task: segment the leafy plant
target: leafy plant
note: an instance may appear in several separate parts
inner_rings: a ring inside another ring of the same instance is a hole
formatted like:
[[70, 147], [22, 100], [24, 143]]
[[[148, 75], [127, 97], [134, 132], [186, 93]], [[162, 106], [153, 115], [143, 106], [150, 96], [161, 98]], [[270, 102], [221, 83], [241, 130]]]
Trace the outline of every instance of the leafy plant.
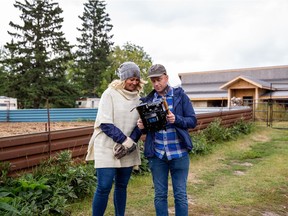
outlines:
[[7, 178], [8, 172], [11, 166], [11, 163], [9, 162], [0, 162], [0, 171], [1, 169], [0, 178], [0, 186], [3, 182], [4, 183], [4, 185], [7, 180]]
[[192, 153], [195, 154], [203, 155], [209, 153], [211, 149], [211, 147], [212, 146], [208, 145], [206, 137], [202, 130], [199, 132], [195, 134], [191, 135], [192, 143], [193, 141], [193, 146]]
[[150, 169], [148, 164], [148, 160], [149, 159], [145, 158], [144, 153], [144, 145], [143, 141], [139, 141], [138, 144], [140, 149], [141, 165], [139, 166], [137, 170], [133, 170], [133, 174], [138, 175], [142, 175], [150, 172]]
[[13, 194], [5, 189], [6, 188], [0, 188], [0, 214], [3, 215], [4, 215], [9, 212], [18, 215], [20, 215], [20, 212], [15, 208], [11, 205], [11, 204], [13, 200]]
[[252, 132], [253, 126], [252, 122], [248, 122], [243, 119], [241, 119], [238, 121], [232, 126], [228, 128], [221, 126], [221, 121], [220, 119], [216, 119], [208, 125], [208, 127], [201, 131], [196, 133], [191, 134], [191, 137], [193, 144], [192, 154], [196, 154], [203, 155], [208, 153], [213, 149], [211, 148], [217, 144], [215, 143], [219, 144], [230, 140], [235, 140], [239, 136], [242, 134], [248, 134]]

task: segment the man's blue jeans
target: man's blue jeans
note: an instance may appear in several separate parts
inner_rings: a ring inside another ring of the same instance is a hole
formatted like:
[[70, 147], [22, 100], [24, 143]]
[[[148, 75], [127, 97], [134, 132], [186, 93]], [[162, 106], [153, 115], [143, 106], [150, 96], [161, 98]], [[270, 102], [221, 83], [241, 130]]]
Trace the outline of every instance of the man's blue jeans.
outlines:
[[127, 187], [132, 171], [132, 167], [126, 168], [96, 168], [97, 178], [97, 187], [94, 196], [92, 206], [92, 216], [103, 216], [105, 212], [107, 205], [110, 192], [114, 181], [114, 198], [115, 216], [124, 216], [125, 214], [126, 203], [127, 193]]
[[189, 154], [180, 158], [169, 160], [165, 156], [163, 160], [156, 157], [149, 158], [149, 166], [152, 172], [153, 180], [155, 191], [154, 203], [156, 211], [156, 216], [168, 216], [168, 203], [167, 199], [168, 191], [168, 176], [170, 171], [171, 176], [173, 189], [175, 208], [175, 216], [188, 216], [188, 203], [186, 190], [187, 180], [189, 169], [190, 160], [189, 159]]

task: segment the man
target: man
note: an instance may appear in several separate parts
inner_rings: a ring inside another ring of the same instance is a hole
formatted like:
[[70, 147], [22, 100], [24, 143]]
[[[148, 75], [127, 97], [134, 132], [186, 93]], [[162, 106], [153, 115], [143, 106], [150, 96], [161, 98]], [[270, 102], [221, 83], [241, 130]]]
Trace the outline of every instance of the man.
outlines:
[[154, 64], [149, 70], [148, 75], [153, 85], [154, 90], [147, 95], [146, 97], [141, 99], [143, 103], [155, 102], [164, 99], [167, 101], [169, 109], [167, 113], [167, 123], [165, 129], [157, 131], [145, 130], [144, 125], [140, 118], [137, 122], [138, 127], [143, 130], [146, 135], [144, 154], [148, 159], [150, 168], [152, 173], [155, 191], [154, 204], [157, 216], [164, 216], [168, 215], [168, 204], [167, 200], [168, 188], [168, 179], [169, 171], [171, 176], [174, 196], [175, 210], [176, 216], [188, 216], [188, 203], [186, 190], [188, 173], [189, 171], [189, 153], [192, 149], [192, 142], [187, 129], [196, 127], [197, 121], [196, 116], [190, 100], [181, 87], [174, 88], [169, 85], [169, 79], [165, 67], [160, 64]]

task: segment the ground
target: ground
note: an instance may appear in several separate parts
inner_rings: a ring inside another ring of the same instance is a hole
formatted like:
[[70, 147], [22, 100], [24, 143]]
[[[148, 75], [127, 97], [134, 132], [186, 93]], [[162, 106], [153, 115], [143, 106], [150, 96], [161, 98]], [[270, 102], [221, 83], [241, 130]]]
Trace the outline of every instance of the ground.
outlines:
[[[0, 138], [3, 137], [19, 135], [35, 133], [43, 132], [48, 131], [48, 124], [45, 122], [0, 122]], [[83, 121], [81, 122], [51, 122], [50, 125], [50, 131], [68, 129], [86, 126], [92, 126], [94, 125], [94, 121]]]

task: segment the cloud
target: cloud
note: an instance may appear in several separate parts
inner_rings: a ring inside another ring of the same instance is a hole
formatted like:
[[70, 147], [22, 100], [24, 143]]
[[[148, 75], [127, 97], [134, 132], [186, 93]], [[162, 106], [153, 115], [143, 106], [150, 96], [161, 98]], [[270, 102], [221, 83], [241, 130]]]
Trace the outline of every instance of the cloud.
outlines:
[[[145, 51], [151, 56], [154, 62], [164, 64], [177, 84], [177, 73], [224, 69], [232, 69], [248, 67], [281, 65], [287, 64], [288, 56], [288, 30], [286, 22], [288, 18], [288, 0], [283, 0], [107, 0], [106, 11], [110, 16], [113, 27], [112, 31], [114, 44], [122, 46], [127, 41], [143, 47]], [[64, 11], [64, 20], [63, 29], [68, 40], [75, 44], [78, 33], [75, 27], [82, 27], [78, 16], [83, 14], [85, 0], [57, 0]], [[11, 19], [15, 20], [14, 14], [19, 11], [14, 8], [10, 0], [1, 0], [0, 23], [2, 28], [3, 22], [8, 23]], [[5, 28], [7, 32], [6, 25], [1, 30], [1, 37]], [[8, 12], [10, 16], [4, 16], [3, 12]]]

